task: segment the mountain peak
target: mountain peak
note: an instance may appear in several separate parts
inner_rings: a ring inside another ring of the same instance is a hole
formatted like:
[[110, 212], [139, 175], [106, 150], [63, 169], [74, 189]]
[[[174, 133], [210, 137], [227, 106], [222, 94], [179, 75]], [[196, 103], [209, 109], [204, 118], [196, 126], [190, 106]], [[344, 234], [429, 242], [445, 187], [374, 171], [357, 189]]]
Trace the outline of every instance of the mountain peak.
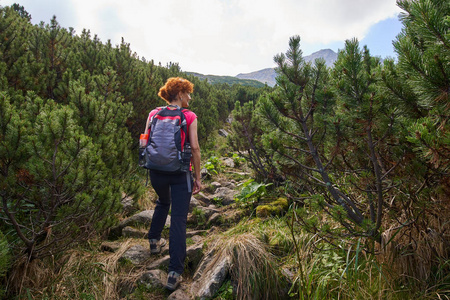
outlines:
[[[261, 70], [249, 73], [242, 73], [235, 76], [240, 79], [251, 79], [259, 81], [273, 87], [276, 83], [275, 79], [277, 74], [274, 68], [266, 68]], [[317, 58], [322, 58], [325, 60], [325, 64], [329, 67], [333, 66], [334, 63], [337, 59], [337, 53], [330, 49], [322, 49], [315, 52], [310, 55], [304, 57], [305, 62], [314, 62]]]

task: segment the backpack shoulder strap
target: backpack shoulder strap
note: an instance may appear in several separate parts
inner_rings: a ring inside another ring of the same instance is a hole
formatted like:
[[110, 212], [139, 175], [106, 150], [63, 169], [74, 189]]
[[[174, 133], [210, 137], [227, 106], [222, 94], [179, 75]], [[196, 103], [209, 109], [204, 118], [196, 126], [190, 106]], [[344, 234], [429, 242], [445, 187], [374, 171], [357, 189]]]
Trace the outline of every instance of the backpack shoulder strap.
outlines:
[[158, 107], [155, 109], [159, 110], [150, 118], [149, 116], [147, 119], [146, 125], [145, 127], [144, 134], [147, 134], [149, 130], [155, 115], [159, 113], [162, 109], [167, 108], [165, 107]]

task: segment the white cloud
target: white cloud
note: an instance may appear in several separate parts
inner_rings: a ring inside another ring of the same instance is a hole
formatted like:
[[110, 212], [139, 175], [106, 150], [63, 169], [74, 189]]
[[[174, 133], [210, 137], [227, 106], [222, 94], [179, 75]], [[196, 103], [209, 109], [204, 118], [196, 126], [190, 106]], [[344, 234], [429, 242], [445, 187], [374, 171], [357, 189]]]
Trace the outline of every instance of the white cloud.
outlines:
[[[147, 59], [154, 59], [156, 63], [179, 62], [182, 70], [221, 75], [234, 75], [273, 66], [273, 56], [287, 49], [289, 37], [299, 34], [302, 39], [302, 49], [319, 45], [324, 45], [354, 37], [361, 39], [366, 35], [370, 27], [380, 21], [397, 15], [400, 11], [394, 0], [225, 0], [94, 0], [65, 0], [67, 4], [74, 8], [75, 24], [69, 25], [75, 28], [78, 34], [84, 28], [89, 29], [103, 41], [110, 39], [115, 44], [120, 43], [122, 36], [138, 55]], [[65, 3], [57, 0], [46, 0], [34, 1], [22, 0], [27, 2], [26, 9], [30, 6], [38, 6], [40, 2], [48, 5], [52, 2]], [[40, 10], [48, 9], [41, 5]]]

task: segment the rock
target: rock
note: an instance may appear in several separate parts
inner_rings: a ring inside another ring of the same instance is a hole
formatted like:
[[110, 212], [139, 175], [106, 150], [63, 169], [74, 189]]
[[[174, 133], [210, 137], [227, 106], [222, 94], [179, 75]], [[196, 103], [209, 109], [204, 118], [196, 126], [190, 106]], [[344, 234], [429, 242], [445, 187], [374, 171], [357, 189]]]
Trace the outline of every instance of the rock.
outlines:
[[236, 189], [236, 184], [232, 182], [228, 182], [223, 185], [228, 188], [233, 190]]
[[218, 131], [219, 135], [220, 135], [224, 137], [226, 137], [230, 134], [226, 131], [227, 130], [221, 129]]
[[203, 241], [204, 239], [204, 238], [198, 235], [195, 235], [191, 237], [192, 241], [197, 244]]
[[208, 233], [208, 231], [206, 230], [196, 230], [192, 231], [186, 232], [186, 237], [192, 237], [194, 236]]
[[207, 222], [207, 226], [218, 225], [222, 224], [223, 222], [223, 218], [222, 214], [216, 212], [209, 218]]
[[[214, 296], [222, 285], [226, 278], [228, 274], [230, 268], [231, 262], [231, 257], [227, 256], [217, 258], [217, 260], [211, 260], [211, 256], [209, 263], [204, 264], [200, 264], [199, 269], [202, 267], [202, 270], [198, 270], [194, 276], [195, 281], [192, 285], [191, 290], [192, 293], [196, 299], [208, 299]], [[201, 274], [200, 276], [197, 274]]]
[[122, 234], [124, 237], [139, 238], [147, 238], [148, 231], [146, 230], [141, 230], [133, 228], [133, 227], [128, 226], [122, 229]]
[[189, 207], [189, 211], [192, 212], [192, 211], [195, 207], [199, 207], [203, 206], [202, 202], [193, 197], [192, 197], [190, 201]]
[[210, 207], [203, 207], [201, 206], [196, 208], [196, 214], [190, 213], [188, 215], [187, 223], [190, 224], [197, 225], [201, 223], [205, 223], [211, 215], [212, 215], [217, 212], [218, 212], [218, 210]]
[[196, 196], [196, 198], [197, 198], [202, 201], [210, 201], [209, 197], [204, 194], [203, 192], [199, 192]]
[[[168, 300], [187, 300], [191, 299], [186, 293], [185, 291], [179, 288], [178, 289], [169, 295]], [[183, 282], [180, 283], [183, 284]]]
[[[150, 226], [154, 210], [146, 210], [138, 213], [120, 222], [119, 225], [110, 229], [109, 236], [110, 239], [114, 239], [119, 237], [122, 236], [122, 231], [124, 227], [135, 225], [140, 226], [138, 225], [145, 226]], [[165, 226], [170, 226], [170, 216], [168, 216], [166, 222]]]
[[193, 279], [194, 281], [198, 281], [203, 275], [203, 273], [208, 265], [209, 264], [210, 264], [216, 253], [217, 252], [213, 249], [214, 250], [210, 250], [202, 259], [197, 269], [194, 274]]
[[225, 187], [221, 187], [219, 188], [218, 188], [212, 198], [217, 198], [222, 200], [222, 205], [229, 205], [233, 203], [234, 203], [234, 197], [238, 192], [229, 188]]
[[109, 252], [113, 252], [114, 253], [121, 248], [121, 243], [117, 242], [110, 242], [106, 241], [102, 243], [100, 247], [101, 251]]
[[154, 212], [154, 210], [146, 210], [138, 213], [120, 222], [119, 226], [123, 226], [121, 227], [123, 228], [130, 225], [138, 225], [136, 224], [142, 225], [146, 225], [146, 226], [151, 224], [152, 217]]
[[167, 278], [167, 273], [161, 270], [155, 269], [157, 270], [151, 270], [145, 273], [138, 279], [138, 283], [144, 285], [148, 288], [163, 288], [165, 285]]
[[120, 258], [119, 260], [128, 260], [135, 265], [139, 265], [142, 264], [147, 261], [150, 257], [150, 253], [149, 248], [144, 247], [141, 245], [136, 245], [132, 246], [126, 251], [124, 253]]
[[243, 215], [244, 215], [244, 212], [240, 210], [228, 210], [223, 213], [223, 216], [225, 220], [225, 223], [232, 224], [236, 224], [241, 220]]
[[196, 269], [199, 263], [203, 256], [203, 243], [198, 243], [187, 248], [186, 253], [186, 260], [191, 269]]
[[218, 188], [222, 186], [222, 184], [218, 182], [213, 182], [209, 184], [215, 188]]
[[202, 179], [203, 178], [207, 177], [209, 176], [209, 172], [208, 171], [206, 168], [202, 168], [201, 171], [200, 175]]
[[146, 269], [151, 270], [156, 269], [162, 267], [167, 267], [169, 264], [170, 260], [170, 256], [168, 255], [165, 256], [157, 260], [152, 262], [148, 265], [147, 265]]
[[[186, 253], [186, 263], [196, 267], [201, 258], [203, 254], [203, 249], [202, 251], [203, 245], [201, 244], [197, 244], [187, 248]], [[168, 266], [170, 261], [170, 257], [171, 256], [167, 255], [157, 260], [152, 262], [148, 265], [147, 265], [146, 269], [150, 270]]]
[[223, 164], [228, 167], [230, 168], [234, 168], [235, 166], [234, 160], [231, 158], [226, 158], [223, 160]]
[[134, 200], [133, 198], [128, 196], [125, 193], [124, 195], [123, 193], [121, 202], [123, 209], [125, 215], [128, 216], [136, 212], [137, 210], [137, 209], [134, 205]]

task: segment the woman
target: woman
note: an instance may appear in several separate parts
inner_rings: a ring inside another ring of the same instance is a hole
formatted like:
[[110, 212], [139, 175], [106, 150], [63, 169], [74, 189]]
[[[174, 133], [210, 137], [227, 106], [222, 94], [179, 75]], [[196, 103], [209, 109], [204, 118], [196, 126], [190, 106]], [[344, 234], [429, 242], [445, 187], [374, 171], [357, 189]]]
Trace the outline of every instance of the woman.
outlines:
[[[200, 162], [201, 158], [197, 132], [197, 116], [190, 110], [184, 109], [183, 112], [187, 122], [187, 132], [192, 152], [192, 157], [191, 162], [194, 168], [194, 177], [192, 183], [192, 176], [186, 176], [186, 173], [176, 174], [166, 174], [155, 171], [150, 171], [150, 177], [151, 183], [159, 198], [156, 202], [156, 206], [148, 236], [150, 243], [151, 254], [159, 253], [166, 242], [161, 236], [171, 204], [171, 222], [169, 236], [169, 248], [170, 260], [168, 277], [166, 287], [171, 290], [175, 290], [178, 286], [181, 280], [180, 276], [184, 269], [184, 263], [186, 255], [186, 224], [189, 205], [192, 194], [197, 194], [202, 188], [200, 172]], [[190, 93], [193, 93], [193, 84], [187, 80], [179, 77], [169, 78], [164, 86], [160, 88], [158, 95], [169, 104], [168, 109], [184, 108], [188, 107], [191, 100]], [[146, 128], [148, 128], [150, 119], [161, 109], [155, 109], [150, 112]]]

